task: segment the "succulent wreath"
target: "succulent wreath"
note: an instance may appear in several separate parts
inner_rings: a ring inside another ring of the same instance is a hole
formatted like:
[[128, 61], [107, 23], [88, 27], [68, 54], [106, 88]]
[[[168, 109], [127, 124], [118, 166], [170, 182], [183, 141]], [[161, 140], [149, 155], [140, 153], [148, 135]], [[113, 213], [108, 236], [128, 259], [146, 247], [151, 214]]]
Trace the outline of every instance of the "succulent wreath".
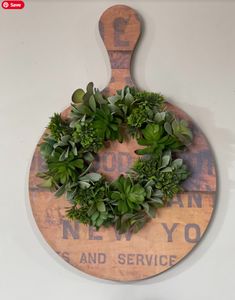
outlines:
[[[45, 163], [46, 170], [37, 175], [43, 179], [41, 187], [50, 188], [57, 198], [64, 194], [71, 205], [66, 210], [67, 218], [74, 220], [96, 227], [96, 228], [114, 226], [119, 233], [129, 232], [137, 232], [150, 220], [156, 216], [157, 209], [165, 206], [170, 202], [174, 195], [182, 191], [181, 183], [191, 174], [181, 158], [177, 158], [177, 153], [184, 150], [192, 141], [192, 133], [186, 121], [178, 119], [173, 113], [167, 110], [164, 98], [161, 94], [143, 91], [127, 86], [112, 96], [106, 97], [89, 82], [86, 92], [81, 89], [77, 89], [72, 96], [71, 112], [68, 118], [64, 118], [59, 114], [54, 114], [48, 126], [48, 132], [40, 146], [40, 151]], [[134, 137], [142, 148], [135, 151], [140, 157], [125, 175], [121, 175], [113, 182], [108, 182], [104, 175], [92, 171], [93, 162], [97, 154], [105, 145], [107, 141], [116, 141], [122, 142], [129, 137]]]

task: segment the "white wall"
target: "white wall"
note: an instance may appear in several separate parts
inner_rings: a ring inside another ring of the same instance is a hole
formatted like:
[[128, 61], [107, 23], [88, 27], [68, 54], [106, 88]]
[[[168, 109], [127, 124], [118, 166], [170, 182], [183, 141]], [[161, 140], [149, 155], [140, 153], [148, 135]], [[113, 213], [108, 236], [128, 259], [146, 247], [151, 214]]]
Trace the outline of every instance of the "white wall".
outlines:
[[171, 270], [153, 279], [133, 284], [116, 284], [95, 279], [79, 272], [57, 258], [38, 232], [31, 214], [27, 192], [27, 180], [30, 162], [36, 143], [53, 112], [62, 110], [69, 104], [72, 92], [78, 87], [84, 87], [88, 81], [94, 81], [97, 87], [102, 88], [108, 81], [110, 72], [108, 59], [98, 33], [97, 22], [100, 15], [106, 8], [118, 2], [112, 1], [28, 1], [23, 11], [4, 11], [0, 8], [0, 124], [1, 131], [0, 148], [1, 154], [0, 161], [1, 203], [0, 212], [0, 299], [8, 300], [87, 299], [106, 300], [110, 299], [163, 300], [179, 299], [184, 300], [209, 299], [218, 300], [223, 299], [230, 300], [235, 299], [234, 283], [235, 271], [235, 202], [234, 198], [235, 166], [235, 129], [234, 125], [235, 101], [235, 1], [121, 1], [136, 9], [145, 21], [143, 36], [135, 57], [134, 68], [134, 76], [138, 86], [153, 91], [159, 91], [166, 95], [169, 99], [189, 113], [201, 127], [210, 141], [215, 153], [220, 177], [218, 203], [215, 217], [205, 238], [193, 253], [181, 263]]

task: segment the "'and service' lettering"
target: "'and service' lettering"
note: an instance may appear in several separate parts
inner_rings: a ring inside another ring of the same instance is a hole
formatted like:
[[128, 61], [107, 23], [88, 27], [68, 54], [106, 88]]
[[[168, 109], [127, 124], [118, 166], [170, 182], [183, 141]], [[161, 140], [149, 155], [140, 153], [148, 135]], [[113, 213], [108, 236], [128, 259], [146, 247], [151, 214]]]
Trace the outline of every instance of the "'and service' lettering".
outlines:
[[[177, 261], [177, 256], [175, 255], [159, 255], [151, 254], [131, 253], [118, 253], [114, 259], [115, 259], [116, 264], [122, 265], [133, 266], [133, 265], [138, 266], [156, 266], [169, 267], [174, 265]], [[80, 261], [79, 259], [80, 264], [87, 264], [91, 265], [104, 264], [108, 263], [108, 257], [109, 255], [105, 253], [97, 252], [91, 253], [93, 252], [82, 252], [80, 255]], [[113, 262], [113, 258], [112, 256], [112, 260]]]

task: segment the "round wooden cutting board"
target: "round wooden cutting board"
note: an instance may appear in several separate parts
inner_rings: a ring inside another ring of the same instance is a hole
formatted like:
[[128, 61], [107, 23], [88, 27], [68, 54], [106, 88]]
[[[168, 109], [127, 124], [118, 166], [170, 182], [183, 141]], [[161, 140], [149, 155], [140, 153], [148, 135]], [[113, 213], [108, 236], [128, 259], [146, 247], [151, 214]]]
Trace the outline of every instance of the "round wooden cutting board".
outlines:
[[[143, 279], [159, 274], [175, 265], [191, 251], [200, 241], [210, 221], [215, 203], [216, 187], [216, 169], [212, 153], [206, 138], [200, 130], [184, 112], [168, 103], [168, 108], [178, 116], [188, 120], [194, 134], [194, 140], [189, 150], [181, 154], [192, 173], [191, 177], [184, 183], [184, 192], [176, 196], [169, 207], [160, 209], [156, 218], [151, 221], [139, 233], [121, 235], [117, 234], [113, 228], [97, 231], [93, 228], [68, 220], [65, 215], [65, 208], [69, 206], [69, 202], [64, 198], [56, 199], [50, 191], [37, 187], [41, 180], [35, 175], [43, 170], [44, 166], [39, 151], [39, 147], [36, 148], [30, 169], [29, 184], [30, 201], [34, 217], [41, 232], [48, 243], [62, 258], [75, 267], [91, 275], [101, 278], [120, 281], [130, 281]], [[107, 95], [113, 94], [117, 89], [121, 89], [126, 85], [133, 85], [130, 73], [130, 65], [131, 57], [140, 34], [141, 28], [140, 22], [136, 12], [127, 6], [119, 5], [110, 8], [104, 12], [99, 21], [99, 29], [110, 58], [112, 73], [111, 81], [104, 91]], [[138, 156], [133, 152], [139, 147], [134, 139], [122, 144], [114, 141], [99, 153], [94, 166], [97, 171], [101, 172], [111, 180], [127, 170]], [[69, 113], [68, 108], [63, 114]]]

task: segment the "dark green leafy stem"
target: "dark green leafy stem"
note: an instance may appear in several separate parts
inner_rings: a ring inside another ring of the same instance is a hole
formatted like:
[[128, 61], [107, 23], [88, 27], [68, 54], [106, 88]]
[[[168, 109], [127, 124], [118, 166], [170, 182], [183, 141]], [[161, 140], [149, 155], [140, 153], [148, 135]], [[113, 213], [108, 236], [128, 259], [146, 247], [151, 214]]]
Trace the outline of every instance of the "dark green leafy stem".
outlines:
[[[88, 83], [86, 92], [81, 89], [76, 90], [72, 97], [72, 104], [70, 117], [64, 120], [58, 113], [52, 117], [48, 126], [49, 132], [40, 146], [41, 155], [44, 159], [47, 168], [45, 172], [37, 175], [43, 179], [41, 187], [48, 188], [58, 197], [65, 195], [71, 205], [67, 210], [67, 217], [98, 228], [103, 227], [115, 226], [119, 233], [129, 232], [137, 232], [150, 220], [156, 216], [156, 210], [164, 206], [178, 193], [182, 191], [181, 184], [189, 177], [189, 172], [182, 159], [177, 158], [177, 154], [192, 143], [192, 133], [186, 121], [177, 119], [174, 115], [166, 109], [164, 97], [160, 94], [139, 91], [134, 88], [126, 87], [110, 97], [106, 97], [93, 87], [93, 83]], [[118, 140], [122, 142], [126, 136], [124, 132], [136, 138], [141, 148], [135, 151], [142, 156], [134, 165], [125, 176], [121, 175], [115, 182], [108, 182], [102, 174], [91, 172], [92, 163], [97, 153], [105, 146], [105, 142], [109, 140]]]

